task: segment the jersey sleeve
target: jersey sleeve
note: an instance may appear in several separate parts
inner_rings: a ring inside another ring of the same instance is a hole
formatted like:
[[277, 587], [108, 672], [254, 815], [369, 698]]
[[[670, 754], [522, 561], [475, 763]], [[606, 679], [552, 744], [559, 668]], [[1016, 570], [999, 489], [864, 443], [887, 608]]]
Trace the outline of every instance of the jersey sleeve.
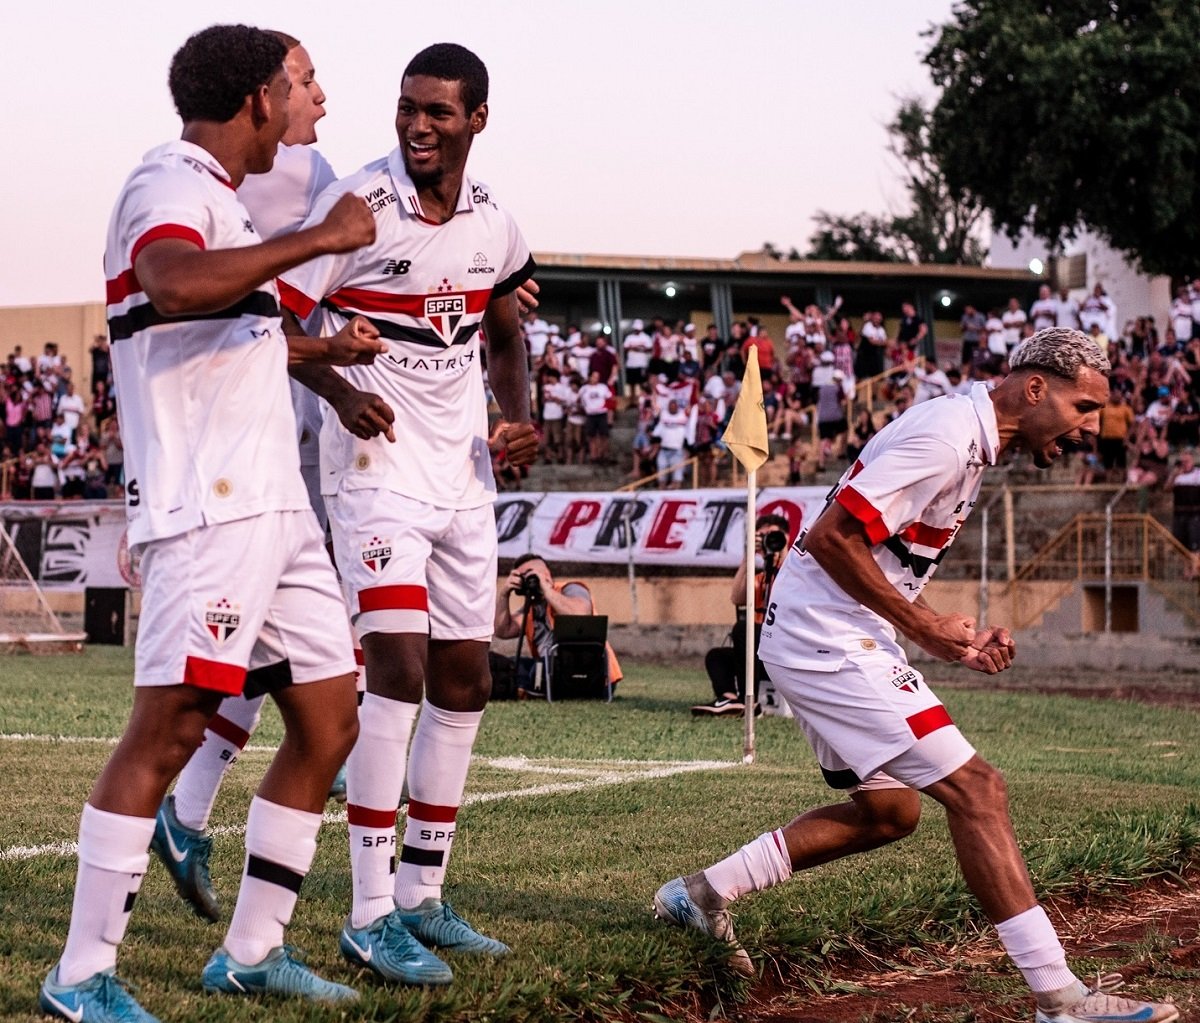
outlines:
[[529, 248], [520, 230], [511, 216], [504, 212], [507, 229], [507, 244], [505, 257], [492, 292], [492, 298], [502, 297], [512, 293], [535, 273], [536, 265]]
[[834, 498], [848, 512], [861, 523], [871, 544], [876, 545], [920, 522], [922, 513], [945, 487], [948, 476], [960, 472], [959, 454], [953, 446], [938, 438], [925, 434], [919, 434], [883, 451], [847, 482]]
[[173, 173], [139, 174], [129, 183], [122, 200], [120, 245], [126, 266], [132, 267], [138, 255], [151, 242], [168, 238], [187, 240], [203, 250], [212, 242], [213, 227], [209, 210], [210, 202], [202, 182], [194, 170], [184, 166], [175, 169]]
[[[354, 272], [356, 252], [322, 255], [286, 272], [278, 279], [281, 303], [301, 321], [305, 321], [325, 298], [350, 280]], [[344, 192], [340, 189], [327, 186], [316, 199], [300, 230], [320, 224]]]

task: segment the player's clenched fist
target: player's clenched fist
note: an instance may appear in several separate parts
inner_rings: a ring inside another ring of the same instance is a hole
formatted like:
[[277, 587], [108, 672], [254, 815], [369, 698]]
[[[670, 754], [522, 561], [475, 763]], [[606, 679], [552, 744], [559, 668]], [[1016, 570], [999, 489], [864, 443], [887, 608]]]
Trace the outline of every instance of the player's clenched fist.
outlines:
[[382, 434], [390, 443], [395, 441], [393, 426], [395, 415], [391, 407], [378, 395], [354, 389], [330, 401], [344, 427], [356, 437], [367, 440]]
[[510, 423], [503, 428], [501, 436], [507, 459], [512, 466], [519, 467], [533, 464], [537, 456], [539, 444], [535, 429], [531, 423]]
[[376, 232], [374, 218], [365, 200], [350, 193], [341, 196], [329, 211], [321, 225], [328, 234], [328, 251], [332, 253], [352, 251], [375, 241]]
[[370, 365], [377, 355], [383, 354], [387, 349], [386, 343], [381, 340], [378, 328], [363, 316], [355, 316], [336, 334], [328, 339], [330, 364], [342, 366], [359, 365]]
[[931, 613], [924, 627], [910, 637], [929, 653], [942, 660], [955, 661], [963, 659], [967, 654], [975, 637], [975, 619], [961, 614], [936, 615]]
[[1009, 631], [1003, 628], [992, 628], [978, 631], [967, 652], [960, 660], [966, 666], [985, 673], [994, 674], [1011, 666], [1015, 653], [1015, 643]]

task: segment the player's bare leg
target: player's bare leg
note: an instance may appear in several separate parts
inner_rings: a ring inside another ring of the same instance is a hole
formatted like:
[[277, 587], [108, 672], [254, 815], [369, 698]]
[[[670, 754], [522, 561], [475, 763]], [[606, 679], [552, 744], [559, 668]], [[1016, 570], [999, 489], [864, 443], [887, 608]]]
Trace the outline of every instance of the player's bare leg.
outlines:
[[920, 816], [920, 795], [907, 787], [854, 792], [849, 801], [816, 808], [797, 817], [782, 829], [793, 872], [803, 870], [853, 854], [874, 849], [906, 837], [916, 829]]

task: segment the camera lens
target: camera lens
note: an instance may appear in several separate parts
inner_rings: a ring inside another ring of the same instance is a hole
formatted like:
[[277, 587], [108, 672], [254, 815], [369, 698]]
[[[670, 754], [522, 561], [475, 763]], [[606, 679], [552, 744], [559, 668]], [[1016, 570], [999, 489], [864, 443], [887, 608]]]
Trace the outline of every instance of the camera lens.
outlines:
[[787, 545], [787, 538], [782, 532], [772, 531], [764, 534], [762, 544], [764, 552], [773, 554], [777, 554], [783, 551]]

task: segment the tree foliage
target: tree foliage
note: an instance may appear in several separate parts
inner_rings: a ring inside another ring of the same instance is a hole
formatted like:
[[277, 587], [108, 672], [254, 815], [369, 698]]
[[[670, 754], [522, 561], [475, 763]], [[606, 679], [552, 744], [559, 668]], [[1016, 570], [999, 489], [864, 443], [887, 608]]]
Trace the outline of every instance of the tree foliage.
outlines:
[[908, 199], [908, 210], [896, 215], [863, 213], [848, 216], [819, 211], [815, 218], [817, 228], [810, 238], [809, 259], [927, 263], [980, 264], [986, 252], [977, 234], [984, 209], [969, 191], [951, 190], [937, 160], [930, 154], [929, 139], [931, 124], [929, 111], [916, 99], [904, 100], [889, 127], [888, 149], [900, 167]]
[[1200, 34], [1200, 4], [1185, 0], [959, 0], [948, 23], [930, 31], [931, 47], [924, 59], [942, 95], [933, 110], [928, 149], [952, 186], [977, 195], [997, 226], [1014, 238], [1026, 227], [1053, 245], [1087, 226], [1150, 272], [1179, 272], [1200, 267], [1200, 187], [1197, 176], [1200, 141], [1200, 79], [1194, 54]]

